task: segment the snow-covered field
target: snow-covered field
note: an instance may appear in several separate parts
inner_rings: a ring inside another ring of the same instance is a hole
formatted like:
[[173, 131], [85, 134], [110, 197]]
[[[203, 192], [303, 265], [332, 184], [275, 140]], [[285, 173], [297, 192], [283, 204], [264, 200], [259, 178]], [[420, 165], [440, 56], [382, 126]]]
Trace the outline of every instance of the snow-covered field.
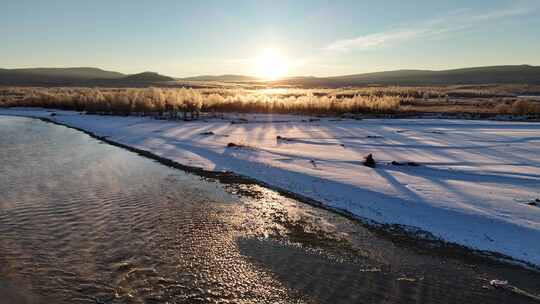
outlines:
[[[445, 240], [477, 249], [499, 252], [517, 259], [540, 265], [540, 207], [527, 204], [540, 197], [540, 123], [420, 119], [400, 120], [339, 120], [325, 119], [310, 121], [309, 117], [260, 115], [242, 115], [249, 123], [231, 123], [231, 119], [211, 119], [196, 122], [164, 121], [149, 118], [82, 115], [72, 112], [55, 111], [59, 114], [51, 118], [49, 111], [35, 109], [3, 109], [0, 114], [32, 116], [46, 116], [59, 122], [86, 130], [114, 141], [148, 151], [186, 165], [200, 167], [210, 170], [232, 171], [311, 198], [335, 208], [345, 209], [359, 216], [380, 223], [391, 223], [417, 227]], [[378, 163], [377, 169], [362, 166], [363, 157], [371, 152]], [[421, 166], [404, 166], [388, 165], [392, 161], [413, 161]], [[226, 148], [229, 142], [247, 146], [239, 148]], [[277, 135], [289, 140], [276, 140]]]

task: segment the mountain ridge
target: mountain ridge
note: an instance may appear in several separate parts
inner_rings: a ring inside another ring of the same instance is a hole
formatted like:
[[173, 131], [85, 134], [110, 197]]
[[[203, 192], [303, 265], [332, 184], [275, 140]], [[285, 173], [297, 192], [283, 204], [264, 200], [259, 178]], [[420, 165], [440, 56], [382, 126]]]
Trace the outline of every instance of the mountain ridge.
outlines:
[[[146, 72], [135, 74], [127, 74], [90, 67], [58, 68], [42, 68], [0, 69], [0, 85], [50, 85], [54, 86], [63, 85], [69, 86], [78, 85], [112, 86], [117, 85], [126, 86], [131, 84], [142, 85], [158, 85], [162, 83], [169, 85], [185, 85], [181, 81], [197, 82], [254, 83], [261, 84], [307, 87], [331, 87], [377, 85], [439, 85], [474, 84], [540, 84], [540, 66], [526, 65], [499, 65], [495, 66], [474, 67], [440, 70], [405, 69], [325, 77], [305, 76], [289, 77], [272, 81], [265, 81], [253, 76], [233, 74], [195, 76], [191, 77], [175, 78], [152, 72]], [[168, 82], [178, 81], [176, 84]]]

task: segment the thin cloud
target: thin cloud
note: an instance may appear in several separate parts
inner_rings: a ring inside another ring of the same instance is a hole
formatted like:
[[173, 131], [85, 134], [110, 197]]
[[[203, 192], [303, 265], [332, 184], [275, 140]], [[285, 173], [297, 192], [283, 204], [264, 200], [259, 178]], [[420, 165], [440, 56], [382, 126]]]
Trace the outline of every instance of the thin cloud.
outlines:
[[500, 10], [479, 14], [472, 14], [468, 11], [464, 11], [442, 18], [434, 19], [415, 26], [409, 26], [406, 29], [400, 28], [377, 33], [369, 34], [351, 39], [346, 39], [335, 41], [324, 48], [325, 50], [336, 51], [365, 50], [389, 45], [416, 39], [436, 36], [444, 34], [473, 28], [482, 24], [502, 19], [530, 14], [536, 9], [532, 7], [522, 7]]

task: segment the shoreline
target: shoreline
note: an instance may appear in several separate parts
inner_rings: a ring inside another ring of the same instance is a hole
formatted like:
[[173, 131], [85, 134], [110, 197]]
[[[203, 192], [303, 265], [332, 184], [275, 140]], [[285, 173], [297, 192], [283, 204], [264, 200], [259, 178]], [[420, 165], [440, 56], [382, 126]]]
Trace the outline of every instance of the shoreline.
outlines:
[[345, 209], [331, 206], [312, 198], [276, 185], [270, 184], [262, 180], [230, 171], [209, 170], [200, 167], [187, 165], [159, 155], [147, 150], [141, 149], [109, 138], [112, 136], [102, 136], [91, 131], [56, 120], [55, 117], [39, 116], [0, 113], [0, 115], [27, 117], [62, 126], [76, 130], [103, 142], [129, 151], [158, 162], [169, 167], [175, 168], [201, 177], [211, 179], [227, 185], [256, 184], [277, 192], [284, 196], [340, 215], [356, 221], [373, 232], [392, 241], [420, 251], [428, 251], [435, 254], [471, 261], [486, 263], [503, 263], [540, 271], [540, 266], [533, 263], [512, 257], [496, 251], [476, 249], [437, 237], [428, 231], [406, 225], [382, 223], [355, 214]]
[[540, 267], [527, 262], [518, 260], [497, 252], [478, 250], [436, 238], [430, 232], [416, 229], [409, 229], [405, 226], [397, 224], [382, 224], [366, 218], [361, 218], [346, 210], [329, 207], [322, 203], [305, 196], [277, 187], [268, 184], [249, 177], [240, 175], [230, 171], [224, 172], [205, 170], [197, 167], [187, 166], [166, 158], [161, 157], [148, 151], [135, 148], [109, 139], [105, 136], [100, 136], [88, 131], [52, 120], [44, 117], [26, 117], [76, 130], [105, 143], [121, 148], [158, 162], [163, 165], [205, 178], [214, 180], [227, 185], [242, 184], [255, 184], [274, 191], [285, 197], [290, 198], [317, 208], [332, 212], [358, 222], [363, 226], [376, 234], [392, 241], [420, 251], [430, 251], [436, 254], [469, 261], [499, 263], [523, 267], [540, 272]]

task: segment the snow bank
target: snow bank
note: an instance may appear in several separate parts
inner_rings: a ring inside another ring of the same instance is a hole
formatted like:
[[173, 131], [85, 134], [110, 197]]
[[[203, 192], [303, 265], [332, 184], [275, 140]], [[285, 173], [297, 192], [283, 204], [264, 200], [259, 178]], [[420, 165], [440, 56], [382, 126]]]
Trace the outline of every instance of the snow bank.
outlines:
[[[499, 252], [517, 259], [540, 265], [540, 207], [527, 204], [540, 197], [540, 124], [532, 123], [422, 119], [418, 120], [358, 120], [312, 119], [308, 117], [276, 115], [240, 115], [235, 117], [194, 122], [177, 122], [156, 120], [149, 118], [82, 115], [72, 112], [56, 111], [57, 115], [53, 117], [45, 110], [0, 109], [0, 114], [31, 116], [46, 116], [64, 124], [84, 129], [118, 142], [151, 152], [186, 165], [200, 167], [210, 170], [231, 171], [304, 195], [332, 207], [344, 209], [357, 215], [377, 222], [407, 225], [431, 232], [439, 238], [476, 249]], [[373, 170], [362, 165], [363, 157], [370, 153], [377, 159], [378, 167]], [[388, 165], [391, 161], [419, 163], [419, 167]], [[226, 148], [229, 142], [246, 146], [238, 148]]]

